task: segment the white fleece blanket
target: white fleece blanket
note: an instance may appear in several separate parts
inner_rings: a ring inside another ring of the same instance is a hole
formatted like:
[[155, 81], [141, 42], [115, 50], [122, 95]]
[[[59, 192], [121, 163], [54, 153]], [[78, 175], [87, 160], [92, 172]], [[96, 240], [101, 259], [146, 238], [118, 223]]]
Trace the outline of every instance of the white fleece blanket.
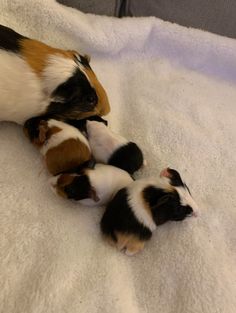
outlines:
[[0, 312], [9, 313], [157, 313], [236, 313], [236, 191], [236, 42], [230, 39], [164, 22], [155, 18], [119, 19], [89, 15], [61, 6], [54, 1], [0, 0], [0, 22], [26, 35], [59, 47], [78, 50], [91, 54], [93, 67], [108, 93], [112, 109], [108, 118], [112, 129], [137, 142], [143, 149], [148, 166], [136, 176], [141, 177], [159, 174], [160, 170], [167, 165], [178, 169], [189, 186], [199, 207], [199, 216], [180, 223], [169, 223], [159, 227], [143, 252], [133, 257], [127, 257], [102, 241], [99, 224], [104, 208], [86, 208], [62, 199], [52, 193], [47, 184], [48, 176], [44, 168], [41, 174], [42, 164], [40, 156], [25, 138], [20, 127], [9, 123], [0, 123]]

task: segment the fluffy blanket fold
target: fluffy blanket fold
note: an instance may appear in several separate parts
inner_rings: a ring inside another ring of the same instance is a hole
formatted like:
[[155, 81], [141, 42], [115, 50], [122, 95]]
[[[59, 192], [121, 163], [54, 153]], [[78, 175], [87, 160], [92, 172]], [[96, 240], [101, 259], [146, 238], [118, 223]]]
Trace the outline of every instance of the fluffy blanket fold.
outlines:
[[169, 223], [158, 228], [143, 252], [133, 258], [129, 258], [108, 245], [101, 238], [99, 224], [104, 208], [86, 208], [54, 196], [47, 183], [48, 177], [45, 168], [40, 175], [42, 167], [41, 157], [24, 136], [21, 128], [10, 123], [0, 123], [0, 227], [1, 231], [0, 246], [0, 311], [6, 313], [56, 313], [60, 312], [77, 313], [150, 313], [236, 313], [236, 255], [235, 251], [236, 237], [236, 176], [235, 172], [236, 162], [236, 41], [197, 30], [189, 29], [153, 18], [118, 19], [84, 14], [78, 11], [63, 6], [54, 1], [0, 0], [0, 23], [10, 27], [25, 35], [62, 48], [74, 49], [91, 54], [93, 67], [108, 93], [112, 110], [108, 118], [112, 129], [138, 143], [143, 149], [148, 165], [137, 177], [159, 175], [160, 170], [167, 165], [177, 169], [188, 184], [199, 207], [199, 217], [188, 219], [182, 223]]

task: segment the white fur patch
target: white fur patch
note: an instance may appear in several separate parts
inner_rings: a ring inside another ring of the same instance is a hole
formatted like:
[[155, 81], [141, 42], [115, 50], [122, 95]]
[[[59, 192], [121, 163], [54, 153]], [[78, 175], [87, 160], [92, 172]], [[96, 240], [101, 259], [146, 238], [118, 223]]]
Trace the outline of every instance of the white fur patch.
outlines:
[[97, 162], [106, 163], [107, 163], [110, 156], [119, 148], [129, 142], [128, 141], [128, 140], [110, 130], [107, 126], [100, 122], [94, 121], [87, 121], [87, 128], [88, 138], [92, 153]]
[[[80, 70], [86, 77], [92, 87], [92, 83], [87, 74], [85, 69], [83, 65], [79, 63], [76, 63], [74, 59], [55, 54], [54, 55], [50, 55], [47, 61], [47, 64], [43, 72], [43, 79], [44, 89], [49, 96], [58, 86], [66, 81], [71, 77], [73, 76], [73, 74], [78, 67]], [[60, 99], [55, 99], [60, 102]]]
[[145, 203], [142, 194], [142, 190], [149, 185], [155, 185], [156, 181], [155, 180], [150, 178], [151, 179], [142, 179], [135, 181], [129, 186], [128, 191], [128, 203], [130, 206], [135, 216], [138, 220], [141, 223], [153, 232], [156, 228], [156, 225], [151, 216], [145, 207]]
[[45, 92], [49, 95], [61, 84], [68, 80], [73, 74], [77, 67], [78, 67], [74, 60], [70, 58], [55, 54], [48, 56], [47, 64], [42, 74], [43, 78], [43, 85]]
[[52, 119], [51, 118], [48, 122], [48, 128], [57, 127], [61, 129], [61, 131], [54, 134], [50, 137], [48, 141], [44, 144], [40, 150], [40, 152], [44, 155], [46, 154], [48, 150], [53, 148], [57, 146], [63, 142], [69, 139], [77, 139], [86, 145], [89, 149], [90, 151], [90, 147], [88, 142], [84, 135], [76, 128], [70, 125], [60, 121]]
[[119, 190], [130, 185], [133, 181], [130, 175], [125, 171], [115, 167], [108, 165], [100, 164], [96, 164], [94, 170], [86, 170], [91, 184], [95, 190], [97, 195], [100, 200], [99, 202], [96, 202], [91, 199], [87, 199], [79, 201], [82, 204], [90, 206], [99, 205], [104, 205], [108, 203]]
[[175, 189], [178, 193], [180, 197], [180, 201], [181, 205], [185, 206], [188, 205], [192, 208], [195, 213], [199, 212], [198, 211], [198, 207], [196, 203], [188, 191], [187, 188], [185, 188], [181, 186], [182, 187], [175, 187]]
[[0, 49], [0, 121], [13, 121], [17, 123], [22, 124], [29, 118], [40, 114], [46, 111], [49, 101], [45, 96], [42, 90], [42, 86], [40, 78], [34, 73], [29, 65], [17, 54]]

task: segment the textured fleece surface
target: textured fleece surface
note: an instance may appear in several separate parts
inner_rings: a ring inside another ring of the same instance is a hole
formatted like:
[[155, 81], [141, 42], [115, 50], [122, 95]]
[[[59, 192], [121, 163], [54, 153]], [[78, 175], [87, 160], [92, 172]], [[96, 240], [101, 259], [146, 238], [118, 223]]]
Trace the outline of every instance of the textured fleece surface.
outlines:
[[39, 154], [23, 135], [21, 127], [10, 123], [0, 124], [0, 298], [0, 312], [9, 313], [128, 313], [236, 313], [236, 255], [235, 251], [236, 237], [236, 178], [235, 174], [236, 154], [236, 42], [229, 39], [168, 23], [155, 18], [118, 19], [84, 14], [76, 10], [62, 6], [54, 1], [13, 1], [0, 1], [0, 22], [26, 35], [59, 47], [76, 49], [92, 54], [91, 64], [107, 91], [110, 99], [112, 110], [108, 118], [112, 129], [138, 143], [143, 149], [148, 165], [136, 177], [156, 176], [167, 165], [177, 169], [188, 184], [199, 207], [199, 217], [188, 219], [181, 223], [169, 223], [158, 228], [142, 253], [134, 257], [128, 257], [117, 251], [102, 240], [98, 224], [105, 208], [86, 208], [60, 198], [52, 193], [47, 183], [48, 177]]
[[[235, 22], [236, 8], [236, 4], [235, 0], [161, 0], [117, 0], [116, 10], [116, 14], [120, 16], [155, 16], [164, 20], [177, 23], [184, 26], [198, 28], [229, 37], [236, 38], [236, 26]], [[69, 5], [74, 0], [62, 0]], [[101, 6], [97, 0], [96, 8], [97, 12]], [[76, 3], [84, 2], [80, 0]], [[93, 11], [88, 11], [92, 13]]]

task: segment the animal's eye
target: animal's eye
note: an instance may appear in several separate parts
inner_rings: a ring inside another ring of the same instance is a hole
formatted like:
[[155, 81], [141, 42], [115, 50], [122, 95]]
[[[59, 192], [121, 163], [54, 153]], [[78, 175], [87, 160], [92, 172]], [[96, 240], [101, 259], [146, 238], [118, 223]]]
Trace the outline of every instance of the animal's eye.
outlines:
[[97, 103], [97, 96], [94, 94], [90, 94], [92, 95], [88, 95], [86, 98], [86, 101], [91, 104], [95, 104], [94, 105]]

